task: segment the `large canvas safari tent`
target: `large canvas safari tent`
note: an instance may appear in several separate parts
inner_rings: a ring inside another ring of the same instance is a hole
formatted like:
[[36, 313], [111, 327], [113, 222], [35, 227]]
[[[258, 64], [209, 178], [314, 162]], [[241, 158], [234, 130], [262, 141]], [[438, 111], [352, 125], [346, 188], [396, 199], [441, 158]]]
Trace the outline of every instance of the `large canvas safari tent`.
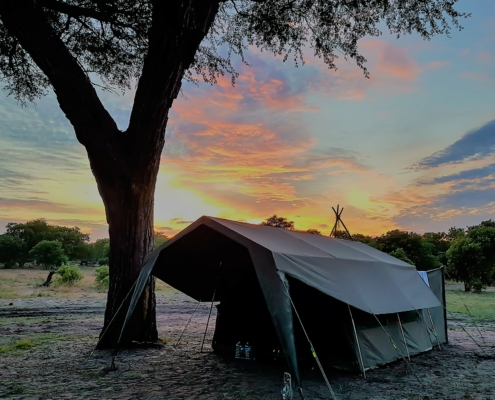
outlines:
[[429, 271], [424, 280], [412, 266], [362, 243], [203, 216], [149, 255], [135, 289], [126, 320], [128, 320], [149, 276], [153, 275], [198, 301], [219, 302], [213, 345], [214, 350], [234, 355], [236, 342], [250, 342], [254, 353], [260, 358], [278, 348], [283, 352], [294, 380], [300, 387], [299, 361], [314, 357], [308, 339], [322, 364], [358, 372], [362, 372], [392, 361], [426, 351], [447, 341], [442, 269]]

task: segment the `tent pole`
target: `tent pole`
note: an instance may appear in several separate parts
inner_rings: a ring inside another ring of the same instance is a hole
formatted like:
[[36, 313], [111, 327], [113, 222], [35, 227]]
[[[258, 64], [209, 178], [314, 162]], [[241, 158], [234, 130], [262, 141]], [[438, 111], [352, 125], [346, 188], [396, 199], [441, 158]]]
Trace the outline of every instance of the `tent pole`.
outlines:
[[361, 370], [363, 374], [363, 376], [366, 380], [366, 374], [363, 360], [360, 346], [356, 328], [355, 324], [351, 310], [350, 306], [348, 303], [348, 308], [350, 315], [354, 332], [357, 346], [361, 365]]
[[397, 313], [398, 320], [402, 335], [403, 340], [407, 355], [408, 360], [410, 361], [410, 356], [406, 340], [404, 332], [402, 323], [401, 322], [399, 313]]
[[439, 350], [441, 350], [441, 346], [440, 343], [438, 336], [436, 332], [436, 330], [431, 314], [430, 309], [427, 309], [427, 314], [428, 312], [429, 317], [432, 327], [435, 337], [436, 338]]
[[[301, 326], [310, 346], [311, 351], [321, 372], [326, 383], [333, 400], [337, 400], [337, 399], [328, 379], [320, 362], [312, 343], [309, 337], [295, 306], [289, 293], [288, 287], [288, 283], [283, 282], [289, 299]], [[302, 396], [302, 388], [299, 388], [300, 393]]]
[[209, 314], [206, 326], [202, 343], [200, 352], [202, 353], [207, 332], [212, 311], [214, 301], [220, 275], [221, 268], [222, 266], [222, 262], [220, 262], [219, 271], [217, 276], [216, 285], [213, 294], [212, 301], [210, 307]]

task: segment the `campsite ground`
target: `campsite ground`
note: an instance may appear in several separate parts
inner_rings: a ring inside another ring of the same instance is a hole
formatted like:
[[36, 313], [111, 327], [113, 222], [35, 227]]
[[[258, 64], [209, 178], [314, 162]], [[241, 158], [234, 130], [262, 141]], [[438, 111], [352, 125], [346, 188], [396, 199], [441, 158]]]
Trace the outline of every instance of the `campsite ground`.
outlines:
[[[161, 399], [280, 399], [284, 366], [283, 361], [264, 364], [226, 360], [208, 351], [199, 352], [207, 318], [208, 305], [201, 305], [196, 309], [196, 303], [161, 282], [157, 287], [157, 316], [160, 336], [164, 342], [162, 348], [123, 350], [117, 358], [118, 371], [106, 371], [112, 355], [107, 351], [98, 351], [90, 355], [101, 327], [106, 294], [94, 287], [94, 268], [83, 268], [84, 279], [73, 287], [42, 288], [38, 286], [47, 275], [46, 271], [25, 269], [19, 270], [0, 270], [0, 398], [4, 399], [93, 399], [134, 399], [138, 398]], [[449, 310], [453, 312], [449, 320], [449, 346], [412, 358], [411, 369], [402, 361], [368, 373], [366, 379], [332, 370], [327, 371], [338, 399], [459, 399], [495, 400], [495, 289], [479, 295], [462, 293], [459, 285], [450, 284], [447, 296]], [[307, 399], [326, 399], [330, 396], [318, 371], [309, 368], [302, 371]], [[193, 312], [193, 318], [179, 346], [174, 345]], [[213, 330], [212, 326], [207, 337], [207, 342]]]

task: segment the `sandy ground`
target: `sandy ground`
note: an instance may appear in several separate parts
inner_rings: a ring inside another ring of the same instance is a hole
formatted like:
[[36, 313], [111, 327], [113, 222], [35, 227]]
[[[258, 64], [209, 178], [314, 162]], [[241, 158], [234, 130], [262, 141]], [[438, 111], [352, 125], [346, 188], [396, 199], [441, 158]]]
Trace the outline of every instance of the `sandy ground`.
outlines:
[[[208, 304], [198, 306], [183, 294], [168, 291], [157, 294], [157, 312], [159, 335], [165, 342], [161, 348], [122, 350], [116, 359], [117, 371], [108, 372], [106, 368], [110, 365], [111, 355], [109, 351], [98, 351], [91, 354], [101, 327], [105, 301], [101, 295], [72, 297], [37, 297], [14, 300], [0, 300], [0, 399], [262, 399], [281, 399], [282, 377], [286, 369], [284, 363], [262, 364], [256, 362], [226, 360], [209, 351], [213, 327], [209, 328], [204, 353], [199, 352], [208, 312]], [[480, 320], [475, 327], [471, 320], [461, 314], [455, 314], [468, 333], [454, 320], [449, 321], [449, 346], [412, 358], [413, 374], [402, 361], [368, 373], [367, 379], [330, 369], [326, 372], [339, 399], [495, 399], [495, 321], [491, 319]], [[306, 399], [326, 399], [330, 397], [323, 380], [317, 369], [302, 369]], [[179, 346], [174, 345], [194, 310], [191, 323]]]

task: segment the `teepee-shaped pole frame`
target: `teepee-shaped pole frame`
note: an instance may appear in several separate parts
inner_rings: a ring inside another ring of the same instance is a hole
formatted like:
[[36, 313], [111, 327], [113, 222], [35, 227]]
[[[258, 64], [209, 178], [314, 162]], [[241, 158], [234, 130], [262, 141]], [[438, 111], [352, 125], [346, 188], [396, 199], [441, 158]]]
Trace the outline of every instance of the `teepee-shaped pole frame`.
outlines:
[[337, 204], [337, 208], [331, 207], [335, 214], [336, 218], [336, 219], [335, 223], [329, 236], [332, 237], [336, 237], [337, 231], [341, 231], [340, 226], [341, 224], [344, 229], [347, 235], [347, 239], [349, 240], [353, 240], [351, 235], [349, 231], [343, 221], [341, 217], [341, 216], [343, 212], [344, 208], [343, 206], [340, 210], [338, 205]]

